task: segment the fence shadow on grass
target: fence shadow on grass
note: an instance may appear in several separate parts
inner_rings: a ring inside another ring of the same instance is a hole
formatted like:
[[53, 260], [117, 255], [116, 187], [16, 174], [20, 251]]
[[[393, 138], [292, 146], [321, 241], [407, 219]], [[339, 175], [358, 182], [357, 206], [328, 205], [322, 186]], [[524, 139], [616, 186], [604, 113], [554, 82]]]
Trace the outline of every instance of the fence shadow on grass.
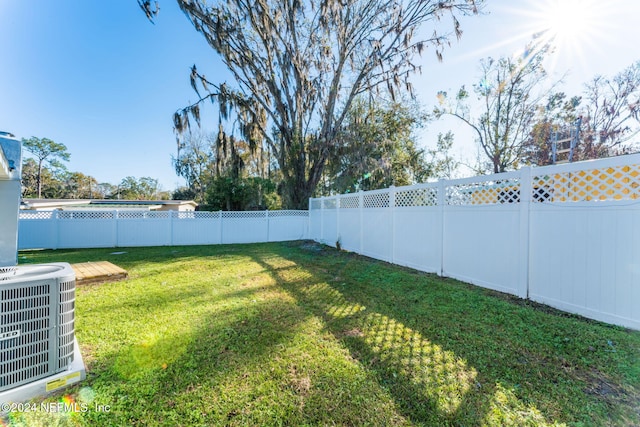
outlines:
[[[490, 340], [485, 336], [477, 339], [482, 357], [464, 351], [466, 347], [451, 345], [451, 341], [441, 339], [451, 325], [446, 325], [436, 334], [438, 318], [431, 319], [430, 326], [418, 324], [412, 317], [412, 309], [406, 300], [406, 313], [402, 315], [389, 295], [375, 294], [376, 288], [371, 288], [365, 298], [362, 293], [353, 294], [349, 289], [353, 284], [348, 277], [353, 273], [347, 258], [314, 272], [304, 267], [304, 256], [284, 254], [285, 262], [256, 258], [274, 277], [278, 283], [298, 301], [300, 305], [322, 319], [328, 331], [347, 348], [353, 357], [374, 374], [381, 386], [389, 391], [402, 414], [413, 422], [429, 425], [514, 425], [546, 425], [549, 421], [536, 409], [537, 403], [545, 403], [543, 395], [540, 401], [524, 402], [519, 399], [515, 390], [509, 385], [518, 379], [508, 377], [509, 371], [499, 366], [502, 360], [500, 345], [501, 336], [495, 334]], [[536, 375], [535, 369], [529, 368], [521, 380], [526, 381], [528, 375]], [[312, 251], [311, 257], [323, 256], [316, 251]], [[483, 373], [487, 367], [484, 363], [490, 364], [489, 374]]]

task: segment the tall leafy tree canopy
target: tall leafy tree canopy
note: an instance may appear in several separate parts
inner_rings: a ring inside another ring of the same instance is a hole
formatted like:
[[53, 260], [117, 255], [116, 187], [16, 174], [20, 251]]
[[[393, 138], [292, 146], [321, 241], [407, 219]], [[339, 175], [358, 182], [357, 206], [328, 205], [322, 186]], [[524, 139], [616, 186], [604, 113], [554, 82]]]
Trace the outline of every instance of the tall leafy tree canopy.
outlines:
[[59, 161], [68, 161], [71, 155], [64, 144], [56, 142], [47, 138], [42, 138], [32, 137], [28, 139], [22, 139], [22, 143], [24, 148], [35, 156], [37, 165], [36, 188], [38, 198], [42, 198], [42, 180], [43, 166], [48, 165], [55, 168], [62, 168], [63, 166]]
[[415, 102], [372, 101], [365, 98], [357, 98], [347, 116], [343, 126], [336, 136], [335, 156], [329, 158], [323, 176], [320, 189], [322, 194], [340, 193], [383, 188], [393, 185], [397, 186], [408, 185], [424, 181], [432, 174], [431, 165], [427, 162], [424, 150], [418, 148], [415, 138], [415, 131], [422, 125], [426, 118]]
[[[216, 84], [210, 81], [193, 66], [190, 83], [200, 96], [199, 101], [177, 112], [174, 118], [175, 129], [180, 132], [188, 128], [190, 119], [200, 122], [200, 107], [205, 100], [218, 103], [221, 121], [233, 114], [242, 137], [253, 147], [264, 142], [277, 161], [283, 181], [281, 186], [284, 206], [294, 208], [305, 208], [321, 177], [327, 161], [335, 152], [336, 139], [356, 96], [385, 89], [394, 98], [401, 87], [411, 91], [410, 74], [421, 70], [414, 62], [415, 56], [431, 46], [439, 58], [451, 35], [461, 36], [461, 30], [457, 16], [476, 13], [483, 0], [254, 0], [222, 0], [211, 2], [192, 0], [178, 0], [179, 6], [232, 73], [235, 81], [231, 84]], [[157, 11], [157, 4], [144, 0], [139, 0], [139, 4], [151, 20]], [[440, 19], [451, 17], [449, 30], [444, 29]], [[424, 23], [429, 25], [428, 31], [424, 32]]]

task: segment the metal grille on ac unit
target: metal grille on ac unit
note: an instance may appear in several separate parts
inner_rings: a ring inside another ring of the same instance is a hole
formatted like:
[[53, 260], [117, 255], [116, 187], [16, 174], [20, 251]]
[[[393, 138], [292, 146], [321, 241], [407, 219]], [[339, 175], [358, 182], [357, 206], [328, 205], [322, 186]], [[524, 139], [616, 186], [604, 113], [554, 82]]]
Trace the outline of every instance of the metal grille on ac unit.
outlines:
[[4, 275], [0, 279], [0, 392], [66, 370], [73, 360], [74, 344], [75, 275], [69, 264], [50, 264], [48, 265], [19, 267], [13, 275]]

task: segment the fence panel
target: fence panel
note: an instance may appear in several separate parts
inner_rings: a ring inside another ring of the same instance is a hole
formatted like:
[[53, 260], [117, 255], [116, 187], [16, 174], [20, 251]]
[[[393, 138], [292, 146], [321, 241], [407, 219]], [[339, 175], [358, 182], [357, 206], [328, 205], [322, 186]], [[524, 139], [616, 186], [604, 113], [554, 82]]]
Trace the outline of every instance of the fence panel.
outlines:
[[110, 211], [84, 210], [82, 211], [58, 211], [46, 212], [26, 211], [20, 212], [19, 227], [19, 249], [40, 249], [140, 246], [191, 245], [231, 243], [250, 243], [306, 239], [308, 235], [308, 211], [236, 212], [198, 212]]
[[517, 206], [488, 205], [484, 206], [445, 206], [444, 225], [444, 246], [443, 275], [488, 288], [517, 295], [518, 273], [522, 267], [519, 263], [519, 211]]
[[460, 279], [477, 285], [527, 298], [595, 319], [640, 330], [640, 185], [640, 154], [613, 158], [534, 168], [524, 168], [520, 171], [359, 193], [357, 197], [349, 195], [309, 200], [311, 238], [333, 245], [336, 236], [340, 236], [344, 248], [375, 258]]
[[74, 212], [64, 211], [56, 212], [57, 237], [57, 248], [80, 248], [103, 247], [113, 247], [116, 241], [115, 216], [115, 211], [80, 211]]
[[131, 247], [136, 246], [162, 246], [171, 245], [171, 212], [145, 212], [141, 211], [131, 212], [125, 212], [123, 211], [118, 213], [117, 246]]
[[360, 247], [360, 242], [361, 226], [360, 222], [361, 218], [359, 207], [360, 203], [360, 197], [357, 195], [347, 195], [339, 198], [339, 202], [340, 212], [338, 218], [338, 226], [339, 234], [337, 238], [344, 249], [351, 251], [358, 251]]
[[197, 245], [220, 244], [221, 240], [220, 226], [221, 226], [220, 212], [172, 212], [172, 224], [171, 229], [172, 235], [171, 240], [173, 245]]
[[394, 233], [394, 252], [393, 257], [395, 263], [428, 272], [441, 273], [441, 250], [442, 228], [441, 211], [438, 206], [438, 193], [443, 190], [434, 184], [420, 186], [402, 187], [395, 190], [394, 203], [393, 229]]
[[395, 247], [394, 262], [401, 265], [432, 273], [440, 273], [441, 269], [440, 241], [442, 231], [440, 223], [440, 213], [438, 207], [408, 207], [396, 210], [394, 218], [395, 223], [394, 230]]
[[273, 242], [278, 241], [282, 241], [301, 240], [307, 238], [308, 232], [308, 227], [309, 219], [307, 211], [286, 211], [267, 211], [268, 219], [268, 236], [267, 241]]
[[222, 212], [222, 244], [241, 243], [266, 242], [268, 238], [267, 220], [265, 212]]
[[320, 241], [335, 248], [338, 237], [338, 224], [337, 217], [336, 198], [323, 199], [321, 231]]
[[57, 230], [55, 212], [51, 211], [33, 211], [31, 212], [21, 212], [19, 216], [18, 227], [18, 249], [32, 249], [49, 248], [54, 249], [58, 248], [57, 241]]
[[531, 208], [531, 250], [529, 296], [533, 300], [568, 311], [600, 320], [640, 329], [640, 204], [636, 202], [621, 206], [617, 203], [606, 203], [599, 206], [579, 206], [548, 204], [538, 204]]

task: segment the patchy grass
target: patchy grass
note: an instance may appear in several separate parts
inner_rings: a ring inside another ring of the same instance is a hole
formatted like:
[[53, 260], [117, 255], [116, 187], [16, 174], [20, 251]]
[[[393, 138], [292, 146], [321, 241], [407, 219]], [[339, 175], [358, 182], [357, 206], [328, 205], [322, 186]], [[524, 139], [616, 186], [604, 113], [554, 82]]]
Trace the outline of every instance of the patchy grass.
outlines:
[[[331, 249], [307, 241], [291, 243], [186, 247], [126, 248], [126, 254], [112, 255], [113, 249], [20, 252], [21, 263], [110, 261], [130, 271], [128, 281], [80, 286], [77, 291], [77, 334], [88, 369], [87, 381], [47, 400], [62, 399], [89, 404], [86, 412], [51, 414], [40, 412], [11, 414], [5, 423], [28, 425], [202, 425], [405, 425], [448, 426], [640, 425], [640, 333], [584, 319], [498, 293]], [[97, 405], [109, 406], [109, 413], [95, 410]]]

